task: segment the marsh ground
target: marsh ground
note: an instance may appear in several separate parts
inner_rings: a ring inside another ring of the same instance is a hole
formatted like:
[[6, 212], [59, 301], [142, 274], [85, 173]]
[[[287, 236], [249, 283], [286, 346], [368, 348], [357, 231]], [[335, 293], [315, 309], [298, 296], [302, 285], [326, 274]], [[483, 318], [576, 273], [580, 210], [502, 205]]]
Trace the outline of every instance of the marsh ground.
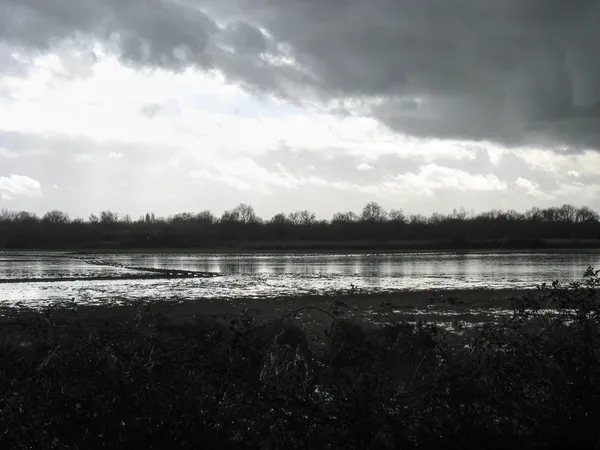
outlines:
[[446, 328], [455, 323], [461, 323], [466, 327], [496, 320], [503, 315], [510, 314], [510, 309], [514, 301], [525, 296], [536, 295], [536, 290], [434, 290], [428, 291], [412, 291], [376, 294], [312, 295], [276, 298], [252, 298], [175, 300], [133, 301], [118, 305], [78, 305], [66, 302], [45, 310], [22, 308], [4, 308], [0, 310], [0, 325], [24, 319], [36, 318], [45, 314], [53, 318], [71, 321], [92, 322], [127, 323], [139, 317], [142, 310], [149, 320], [160, 320], [174, 324], [190, 322], [198, 318], [213, 319], [226, 322], [245, 315], [252, 315], [258, 323], [267, 323], [284, 317], [294, 320], [309, 333], [315, 329], [321, 329], [331, 323], [333, 316], [341, 316], [364, 324], [381, 325], [392, 322], [421, 320], [440, 324]]

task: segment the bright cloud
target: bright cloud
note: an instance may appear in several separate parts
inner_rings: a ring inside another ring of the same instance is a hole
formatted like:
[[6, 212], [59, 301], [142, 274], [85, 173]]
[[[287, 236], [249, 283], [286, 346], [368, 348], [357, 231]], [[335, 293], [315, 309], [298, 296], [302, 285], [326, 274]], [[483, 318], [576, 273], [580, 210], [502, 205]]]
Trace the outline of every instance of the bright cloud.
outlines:
[[554, 198], [553, 196], [546, 194], [540, 190], [537, 184], [527, 179], [519, 177], [515, 183], [518, 189], [524, 192], [525, 194], [542, 201], [553, 200]]
[[369, 164], [365, 162], [363, 162], [356, 167], [357, 170], [362, 171], [367, 171], [372, 170], [375, 168]]
[[283, 166], [279, 164], [276, 171], [270, 172], [257, 164], [252, 159], [246, 158], [241, 158], [230, 162], [222, 163], [215, 163], [210, 169], [194, 170], [190, 171], [190, 176], [195, 179], [203, 178], [214, 181], [220, 181], [231, 185], [240, 190], [255, 190], [261, 193], [268, 194], [272, 194], [271, 187], [278, 187], [292, 189], [306, 182], [304, 179], [299, 179], [287, 171]]
[[441, 166], [434, 164], [429, 164], [420, 167], [418, 173], [411, 172], [397, 175], [394, 179], [384, 184], [387, 188], [397, 192], [407, 191], [414, 195], [421, 193], [431, 196], [437, 190], [447, 190], [484, 192], [489, 191], [503, 191], [507, 189], [507, 183], [502, 181], [495, 175], [490, 173], [484, 174], [471, 174], [465, 171]]
[[41, 186], [40, 182], [27, 176], [10, 174], [8, 177], [4, 176], [0, 176], [0, 192], [5, 200], [9, 200], [19, 196], [37, 196], [41, 195]]

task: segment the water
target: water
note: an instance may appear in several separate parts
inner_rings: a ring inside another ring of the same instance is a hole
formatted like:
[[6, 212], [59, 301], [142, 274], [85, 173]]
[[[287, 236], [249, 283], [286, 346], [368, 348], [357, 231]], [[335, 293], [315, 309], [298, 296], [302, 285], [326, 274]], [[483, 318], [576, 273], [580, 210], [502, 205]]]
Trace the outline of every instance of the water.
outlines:
[[[0, 305], [43, 305], [58, 301], [73, 300], [82, 303], [118, 302], [124, 299], [163, 299], [228, 298], [244, 297], [265, 298], [311, 294], [328, 294], [349, 290], [352, 284], [360, 292], [388, 292], [404, 290], [483, 289], [505, 289], [532, 288], [542, 282], [578, 280], [589, 265], [600, 267], [600, 251], [584, 251], [580, 252], [431, 252], [376, 254], [254, 254], [149, 253], [97, 254], [82, 256], [63, 253], [13, 252], [0, 252]], [[128, 279], [134, 276], [147, 274], [142, 270], [132, 270], [122, 266], [142, 267], [216, 272], [222, 276], [211, 278], [163, 279]], [[111, 278], [100, 280], [94, 278], [98, 276]], [[35, 277], [35, 282], [22, 282]]]

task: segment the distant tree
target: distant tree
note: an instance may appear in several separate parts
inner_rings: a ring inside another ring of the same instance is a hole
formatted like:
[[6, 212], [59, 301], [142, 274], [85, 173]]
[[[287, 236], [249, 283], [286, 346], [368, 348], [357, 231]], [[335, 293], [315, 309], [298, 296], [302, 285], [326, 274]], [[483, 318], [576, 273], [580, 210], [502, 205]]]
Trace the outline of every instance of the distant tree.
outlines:
[[68, 214], [58, 210], [53, 210], [48, 212], [43, 216], [42, 220], [44, 223], [55, 224], [65, 224], [70, 222], [70, 218], [69, 218]]
[[173, 223], [187, 223], [191, 222], [195, 219], [195, 215], [194, 214], [189, 212], [184, 212], [186, 213], [179, 213], [167, 219], [168, 222]]
[[432, 213], [428, 219], [427, 220], [428, 223], [435, 225], [440, 224], [446, 221], [447, 217], [440, 213]]
[[[72, 228], [54, 227], [49, 225], [70, 223], [68, 215], [58, 210], [49, 211], [40, 219], [34, 214], [24, 211], [0, 210], [0, 246], [26, 246], [63, 245], [68, 241], [72, 246], [88, 245], [100, 240], [128, 243], [151, 236], [150, 246], [187, 245], [191, 246], [212, 244], [219, 241], [285, 240], [396, 239], [401, 235], [406, 239], [454, 239], [464, 237], [471, 239], [530, 238], [575, 238], [587, 239], [600, 237], [600, 215], [590, 208], [567, 205], [544, 208], [534, 208], [523, 213], [511, 209], [503, 211], [498, 209], [467, 215], [464, 209], [447, 214], [434, 213], [427, 217], [419, 214], [408, 215], [401, 210], [386, 211], [375, 202], [369, 202], [358, 217], [354, 212], [337, 212], [330, 221], [317, 221], [315, 215], [306, 210], [276, 214], [264, 226], [252, 207], [243, 203], [226, 212], [218, 220], [209, 210], [196, 213], [183, 212], [165, 219], [150, 213], [144, 214], [133, 224], [129, 225], [131, 218], [126, 215], [120, 219], [117, 213], [104, 211], [98, 216], [92, 213], [88, 219], [91, 224], [105, 223], [91, 234], [87, 225]], [[83, 223], [83, 219], [75, 219], [71, 223]], [[380, 226], [384, 222], [389, 225]]]
[[412, 225], [422, 225], [427, 223], [428, 222], [428, 218], [420, 214], [411, 214], [408, 219], [408, 222]]
[[537, 221], [541, 221], [542, 219], [541, 209], [537, 207], [534, 207], [527, 211], [526, 211], [524, 215], [527, 220]]
[[211, 224], [214, 224], [216, 221], [216, 219], [212, 212], [205, 210], [206, 211], [202, 211], [197, 214], [196, 213], [195, 219], [199, 222]]
[[84, 219], [80, 217], [78, 217], [72, 220], [73, 225], [74, 224], [82, 224], [84, 223]]
[[9, 223], [13, 221], [14, 219], [15, 213], [4, 208], [0, 211], [0, 223]]
[[260, 220], [256, 214], [252, 206], [242, 203], [241, 203], [232, 210], [224, 212], [221, 218], [221, 222], [232, 222], [244, 224], [260, 223]]
[[232, 210], [225, 210], [221, 216], [220, 221], [222, 223], [234, 223], [238, 222], [238, 218]]
[[299, 211], [293, 212], [288, 214], [288, 221], [293, 224], [299, 226], [305, 226], [312, 225], [316, 223], [316, 215], [306, 210], [301, 210], [303, 211]]
[[147, 224], [152, 223], [154, 223], [156, 220], [155, 214], [153, 213], [146, 213], [145, 215], [141, 216], [138, 222], [147, 223]]
[[571, 224], [576, 222], [577, 213], [577, 209], [574, 205], [565, 204], [556, 209], [557, 219], [562, 222]]
[[465, 208], [463, 207], [462, 207], [458, 210], [454, 209], [451, 217], [454, 219], [463, 220], [467, 219], [468, 218], [468, 214]]
[[154, 223], [156, 220], [155, 214], [153, 213], [147, 213], [139, 219], [141, 220], [139, 221], [146, 223]]
[[132, 222], [130, 215], [126, 214], [126, 215], [122, 217], [119, 221], [119, 222], [127, 224], [133, 223]]
[[290, 223], [297, 226], [297, 225], [301, 225], [301, 221], [299, 216], [300, 212], [298, 211], [296, 212], [292, 212], [288, 213], [287, 218], [289, 223]]
[[513, 209], [508, 209], [505, 213], [506, 220], [515, 221], [519, 221], [524, 219], [524, 214], [521, 213]]
[[549, 207], [551, 208], [546, 208], [541, 210], [541, 217], [543, 222], [552, 223], [558, 221], [558, 217], [559, 217], [557, 208]]
[[406, 221], [406, 216], [403, 210], [401, 209], [392, 209], [389, 213], [389, 220], [396, 223], [405, 223]]
[[283, 213], [279, 213], [275, 215], [268, 221], [269, 224], [280, 225], [285, 225], [289, 224], [289, 221], [287, 216]]
[[351, 211], [347, 211], [349, 212], [339, 212], [334, 214], [332, 219], [332, 223], [349, 223], [356, 222], [360, 219], [359, 218], [357, 214]]
[[114, 224], [118, 222], [119, 220], [119, 214], [115, 212], [107, 211], [102, 211], [100, 215], [100, 222], [104, 224]]
[[384, 208], [375, 202], [369, 202], [364, 206], [362, 213], [361, 220], [371, 222], [384, 222], [387, 218], [387, 213]]
[[588, 207], [584, 206], [577, 209], [575, 217], [577, 223], [591, 222], [599, 222], [600, 218], [599, 214]]
[[39, 218], [36, 214], [25, 211], [20, 211], [14, 214], [14, 221], [18, 223], [35, 223], [39, 222]]

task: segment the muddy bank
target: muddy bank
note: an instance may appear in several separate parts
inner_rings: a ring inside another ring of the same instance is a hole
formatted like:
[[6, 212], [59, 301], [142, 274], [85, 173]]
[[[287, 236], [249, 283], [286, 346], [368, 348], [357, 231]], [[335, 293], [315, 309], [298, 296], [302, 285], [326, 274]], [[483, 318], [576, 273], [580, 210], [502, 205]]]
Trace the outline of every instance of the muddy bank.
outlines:
[[446, 290], [434, 291], [399, 292], [379, 294], [315, 295], [283, 298], [185, 299], [164, 301], [159, 299], [152, 301], [127, 301], [120, 305], [77, 305], [73, 303], [65, 303], [43, 311], [24, 308], [5, 308], [1, 310], [0, 325], [30, 318], [46, 316], [69, 321], [118, 323], [139, 320], [140, 314], [144, 315], [150, 323], [154, 320], [166, 321], [172, 323], [186, 323], [202, 317], [226, 322], [243, 315], [252, 316], [261, 324], [284, 317], [296, 321], [309, 331], [331, 323], [332, 316], [349, 318], [364, 323], [381, 324], [404, 320], [410, 321], [421, 320], [448, 325], [459, 322], [468, 326], [495, 320], [508, 313], [514, 300], [527, 295], [537, 295], [538, 290]]

